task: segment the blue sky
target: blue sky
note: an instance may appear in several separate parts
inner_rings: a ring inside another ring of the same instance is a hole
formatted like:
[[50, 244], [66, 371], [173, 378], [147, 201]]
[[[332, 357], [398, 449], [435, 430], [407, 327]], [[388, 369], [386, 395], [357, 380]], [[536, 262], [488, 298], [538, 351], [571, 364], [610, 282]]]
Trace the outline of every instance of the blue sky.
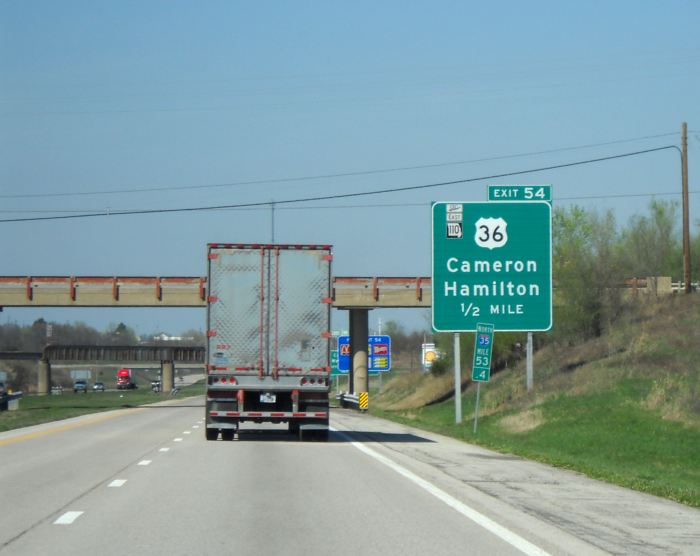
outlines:
[[[28, 2], [0, 2], [0, 220], [107, 211], [185, 208], [275, 201], [421, 185], [517, 171], [680, 143], [681, 121], [689, 124], [690, 190], [694, 190], [700, 153], [700, 5], [696, 2], [224, 2]], [[272, 234], [270, 208], [227, 210], [32, 222], [0, 222], [1, 275], [204, 275], [206, 242], [269, 242]], [[430, 201], [485, 201], [488, 180], [418, 191], [276, 206], [275, 240], [284, 243], [332, 243], [335, 251], [334, 274], [346, 276], [430, 275]], [[601, 210], [612, 209], [621, 223], [646, 209], [652, 193], [679, 200], [680, 168], [677, 151], [664, 151], [629, 158], [508, 178], [507, 183], [552, 183], [555, 205], [577, 204]], [[42, 310], [4, 309], [0, 321], [30, 322], [39, 316], [60, 322], [82, 320], [101, 329], [123, 320], [142, 332], [205, 327], [201, 310]], [[379, 317], [403, 320], [408, 328], [423, 328], [429, 322], [417, 311], [372, 312], [371, 327]], [[700, 218], [699, 196], [692, 194], [690, 209], [692, 223]], [[390, 169], [433, 165], [419, 169], [379, 172]], [[345, 314], [334, 320], [342, 328]]]

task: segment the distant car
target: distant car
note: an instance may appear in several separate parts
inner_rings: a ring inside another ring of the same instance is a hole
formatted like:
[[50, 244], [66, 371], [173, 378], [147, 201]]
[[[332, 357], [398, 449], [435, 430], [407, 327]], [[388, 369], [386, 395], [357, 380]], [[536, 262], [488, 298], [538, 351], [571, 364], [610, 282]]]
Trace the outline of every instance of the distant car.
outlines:
[[87, 384], [85, 380], [76, 380], [74, 383], [73, 387], [74, 393], [82, 392], [83, 393], [87, 393], [87, 388], [88, 390]]
[[95, 382], [92, 387], [93, 391], [100, 391], [104, 392], [105, 390], [105, 384], [102, 382]]

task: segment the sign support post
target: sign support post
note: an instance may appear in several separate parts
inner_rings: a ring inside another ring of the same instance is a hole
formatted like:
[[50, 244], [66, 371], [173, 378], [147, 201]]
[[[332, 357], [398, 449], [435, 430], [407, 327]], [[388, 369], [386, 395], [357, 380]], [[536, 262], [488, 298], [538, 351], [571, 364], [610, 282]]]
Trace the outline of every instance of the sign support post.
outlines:
[[456, 424], [461, 424], [462, 420], [461, 399], [461, 372], [460, 349], [460, 334], [456, 332], [454, 335], [454, 359], [455, 395], [455, 420]]
[[476, 404], [475, 405], [474, 424], [473, 431], [475, 435], [477, 431], [478, 415], [479, 404], [480, 394], [480, 384], [481, 384], [480, 380], [477, 384]]
[[532, 390], [533, 386], [533, 339], [532, 332], [528, 332], [527, 338], [526, 351], [526, 386], [528, 391]]

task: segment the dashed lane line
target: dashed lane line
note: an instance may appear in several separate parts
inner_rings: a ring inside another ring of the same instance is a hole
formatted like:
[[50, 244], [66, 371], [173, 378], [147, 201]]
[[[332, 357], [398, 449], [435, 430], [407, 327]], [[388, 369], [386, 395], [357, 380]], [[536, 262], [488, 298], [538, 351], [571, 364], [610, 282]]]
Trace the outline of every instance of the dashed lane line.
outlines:
[[84, 513], [83, 511], [70, 511], [65, 513], [56, 520], [53, 524], [60, 525], [69, 525], [73, 523], [78, 517]]

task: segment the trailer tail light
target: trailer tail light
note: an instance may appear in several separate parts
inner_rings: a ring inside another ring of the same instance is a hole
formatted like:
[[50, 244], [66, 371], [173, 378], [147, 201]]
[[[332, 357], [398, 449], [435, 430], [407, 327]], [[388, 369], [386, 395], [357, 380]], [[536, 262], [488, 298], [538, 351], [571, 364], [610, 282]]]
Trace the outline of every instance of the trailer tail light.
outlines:
[[328, 379], [322, 378], [308, 378], [304, 377], [300, 379], [300, 385], [313, 385], [324, 386], [328, 385]]

